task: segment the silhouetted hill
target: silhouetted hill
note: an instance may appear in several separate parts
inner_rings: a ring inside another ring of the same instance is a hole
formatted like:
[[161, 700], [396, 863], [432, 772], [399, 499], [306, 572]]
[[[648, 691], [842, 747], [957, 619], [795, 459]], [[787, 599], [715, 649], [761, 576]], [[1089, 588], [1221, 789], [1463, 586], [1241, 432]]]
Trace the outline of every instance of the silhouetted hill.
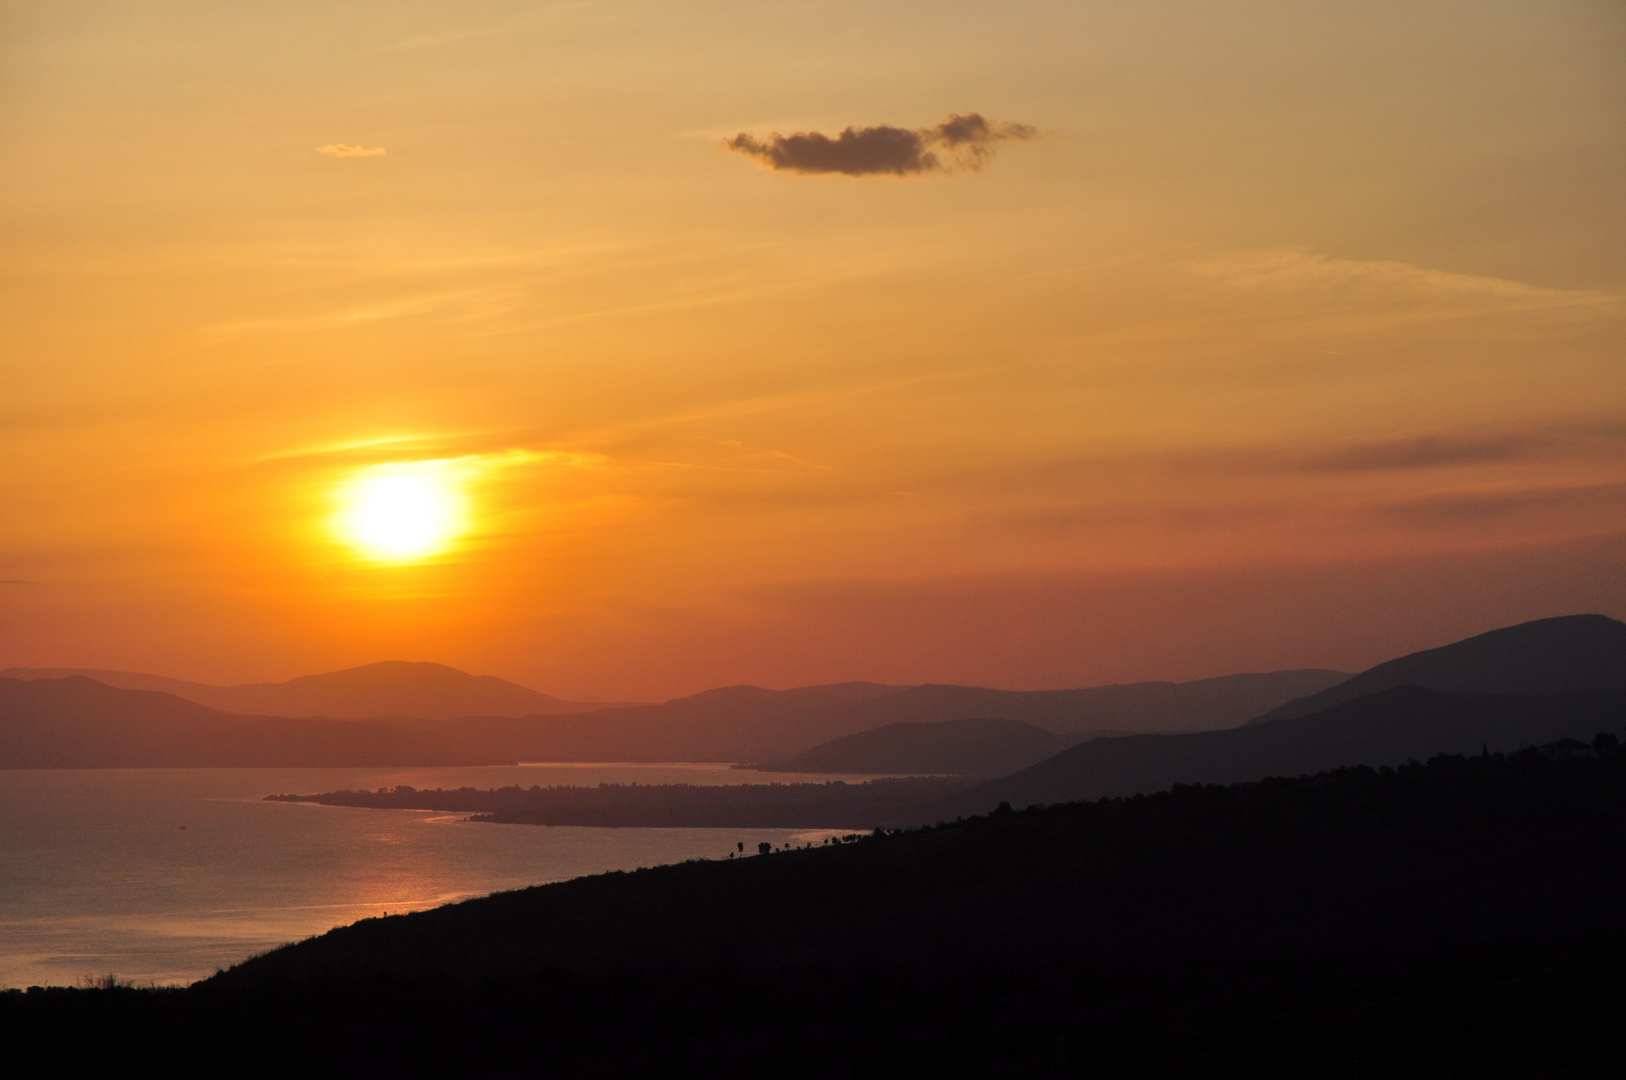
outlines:
[[1071, 748], [1018, 773], [982, 784], [952, 799], [944, 813], [982, 813], [1001, 802], [1021, 806], [1154, 792], [1179, 784], [1247, 781], [1279, 776], [1293, 777], [1345, 766], [1390, 766], [1437, 755], [1505, 751], [1565, 738], [1590, 738], [1595, 732], [1626, 730], [1626, 690], [1553, 695], [1450, 694], [1418, 687], [1398, 687], [1335, 706], [1315, 714], [1217, 732], [1099, 738]]
[[[1479, 936], [1490, 927], [1461, 924], [1473, 909], [1517, 940], [1553, 929], [1508, 910], [1508, 902], [1588, 908], [1613, 921], [1616, 905], [1600, 894], [1558, 900], [1562, 880], [1591, 877], [1595, 858], [1626, 872], [1619, 828], [1626, 825], [1626, 760], [1617, 748], [1596, 757], [1586, 741], [1584, 760], [1569, 762], [1541, 754], [1447, 759], [1384, 773], [1358, 767], [1318, 776], [994, 814], [961, 823], [730, 865], [690, 864], [542, 886], [394, 918], [365, 920], [240, 965], [212, 982], [224, 986], [377, 974], [477, 980], [505, 972], [708, 964], [721, 954], [763, 968], [816, 959], [853, 965], [872, 953], [893, 965], [944, 947], [999, 956], [1008, 945], [1037, 957], [1067, 944], [1128, 956], [1179, 948], [1262, 956], [1310, 939], [1341, 947], [1423, 930], [1405, 910], [1415, 904], [1457, 916], [1443, 936]], [[1496, 901], [1472, 894], [1478, 858], [1492, 861]], [[1410, 850], [1454, 865], [1468, 880], [1451, 876], [1442, 865], [1393, 867]], [[1518, 860], [1555, 867], [1556, 878], [1530, 880]], [[1290, 881], [1322, 901], [1312, 906], [1272, 886]], [[1626, 901], [1625, 877], [1609, 880], [1609, 893]], [[1365, 911], [1375, 886], [1384, 900], [1382, 912]]]
[[1538, 620], [1503, 628], [1434, 649], [1414, 653], [1380, 664], [1332, 687], [1283, 704], [1250, 722], [1259, 723], [1318, 712], [1330, 706], [1405, 684], [1458, 693], [1545, 694], [1626, 688], [1626, 624], [1601, 615], [1577, 615]]
[[386, 716], [443, 719], [475, 715], [518, 716], [578, 713], [610, 704], [561, 700], [493, 676], [475, 676], [441, 664], [387, 661], [350, 669], [300, 677], [286, 682], [216, 686], [144, 674], [90, 669], [5, 669], [0, 677], [32, 679], [84, 676], [113, 687], [165, 692], [219, 710], [250, 715], [313, 716], [356, 719]]
[[1002, 776], [1045, 759], [1070, 743], [1068, 738], [1020, 721], [993, 719], [945, 720], [934, 723], [897, 723], [831, 740], [794, 757], [758, 768], [768, 771], [811, 773], [890, 773], [939, 774], [986, 777]]
[[68, 1075], [161, 1060], [168, 1072], [261, 1075], [832, 1076], [1609, 1076], [1626, 1063], [1619, 1032], [1626, 944], [1617, 914], [1626, 900], [1626, 757], [1605, 740], [1595, 749], [1437, 760], [1392, 771], [1346, 769], [1321, 776], [991, 815], [934, 828], [761, 856], [596, 876], [353, 925], [257, 958], [185, 991], [49, 990], [0, 994], [0, 1028], [12, 1060], [52, 1060]]
[[490, 759], [402, 723], [286, 717], [252, 717], [218, 711], [164, 693], [116, 688], [78, 676], [64, 679], [17, 680], [0, 678], [0, 768], [193, 767], [339, 766], [492, 763]]

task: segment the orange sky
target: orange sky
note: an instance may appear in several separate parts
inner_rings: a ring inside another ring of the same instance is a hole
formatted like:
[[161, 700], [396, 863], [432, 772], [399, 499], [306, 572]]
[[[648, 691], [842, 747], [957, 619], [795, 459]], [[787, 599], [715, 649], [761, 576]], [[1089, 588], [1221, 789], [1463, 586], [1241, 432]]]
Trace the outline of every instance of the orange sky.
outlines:
[[[1351, 667], [1517, 619], [1588, 609], [1626, 617], [1626, 14], [1620, 3], [733, 3], [19, 3], [0, 6], [0, 664], [114, 666], [216, 681], [276, 678], [386, 658], [434, 659], [568, 696], [659, 698], [732, 681], [784, 685], [855, 678], [1050, 686], [1312, 664]], [[725, 148], [724, 140], [885, 125], [918, 132], [971, 112], [1034, 132], [991, 144], [981, 166], [936, 144], [943, 168], [905, 176], [804, 175]], [[378, 563], [334, 533], [335, 497], [369, 467], [437, 461], [466, 500], [466, 527], [449, 547], [418, 560]]]

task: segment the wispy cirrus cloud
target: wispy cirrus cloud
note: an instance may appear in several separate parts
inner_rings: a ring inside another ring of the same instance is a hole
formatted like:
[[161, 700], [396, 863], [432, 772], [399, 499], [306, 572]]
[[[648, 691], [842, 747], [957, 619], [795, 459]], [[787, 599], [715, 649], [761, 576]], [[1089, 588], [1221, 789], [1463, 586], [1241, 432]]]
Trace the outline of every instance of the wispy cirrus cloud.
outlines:
[[1502, 311], [1582, 307], [1617, 313], [1623, 304], [1620, 296], [1604, 291], [1548, 287], [1507, 279], [1435, 269], [1395, 261], [1342, 259], [1289, 248], [1220, 253], [1186, 263], [1188, 271], [1221, 287], [1240, 292], [1295, 294], [1356, 303], [1371, 307], [1425, 307], [1451, 311], [1466, 307], [1494, 307]]
[[429, 435], [404, 435], [295, 447], [238, 462], [243, 467], [317, 466], [321, 467], [410, 462], [443, 462], [464, 470], [487, 472], [529, 466], [582, 469], [603, 466], [611, 460], [598, 451], [541, 445], [523, 446], [523, 437], [510, 432], [470, 432]]
[[1324, 476], [1330, 480], [1339, 476], [1420, 474], [1428, 471], [1551, 465], [1567, 468], [1587, 462], [1597, 465], [1620, 460], [1626, 449], [1626, 423], [1605, 419], [1492, 428], [1487, 427], [1417, 433], [1357, 441], [1288, 440], [1283, 442], [1180, 447], [1131, 453], [1110, 453], [1039, 459], [944, 473], [918, 482], [939, 491], [1028, 492], [1065, 491], [1091, 487], [1109, 479], [1133, 476], [1164, 483], [1187, 477], [1206, 483], [1217, 478]]
[[1598, 518], [1600, 524], [1618, 523], [1621, 510], [1626, 507], [1626, 482], [1538, 486], [1492, 489], [1470, 489], [1430, 493], [1389, 503], [1379, 508], [1381, 514], [1402, 524], [1420, 527], [1477, 526], [1499, 518], [1529, 519], [1537, 514], [1565, 512], [1575, 515], [1589, 512]]
[[368, 158], [385, 156], [387, 152], [385, 147], [369, 147], [339, 143], [317, 146], [316, 151], [325, 156], [344, 159], [351, 158]]
[[994, 154], [1001, 142], [1034, 140], [1039, 131], [1028, 124], [993, 122], [975, 112], [965, 114], [953, 114], [943, 122], [930, 128], [912, 129], [891, 126], [847, 127], [834, 137], [818, 132], [801, 132], [786, 136], [776, 132], [764, 139], [742, 132], [725, 141], [725, 148], [754, 158], [771, 170], [809, 175], [824, 174], [907, 177], [942, 172], [979, 170]]
[[1297, 449], [1255, 454], [1250, 463], [1244, 454], [1242, 461], [1264, 470], [1316, 473], [1394, 472], [1481, 465], [1524, 464], [1545, 461], [1617, 458], [1626, 443], [1626, 424], [1607, 420], [1539, 425], [1517, 428], [1444, 431], [1348, 443], [1320, 450]]
[[1536, 456], [1564, 449], [1559, 440], [1551, 434], [1511, 433], [1490, 435], [1451, 435], [1433, 434], [1352, 444], [1322, 453], [1305, 455], [1295, 463], [1297, 468], [1310, 472], [1360, 472], [1406, 470], [1527, 460]]

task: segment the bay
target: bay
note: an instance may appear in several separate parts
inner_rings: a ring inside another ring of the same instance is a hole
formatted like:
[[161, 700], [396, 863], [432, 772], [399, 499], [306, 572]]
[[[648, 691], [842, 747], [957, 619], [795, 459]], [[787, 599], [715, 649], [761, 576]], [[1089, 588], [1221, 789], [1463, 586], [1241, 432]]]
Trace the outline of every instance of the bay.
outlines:
[[822, 837], [819, 830], [541, 827], [471, 823], [461, 814], [266, 803], [264, 795], [412, 785], [419, 788], [682, 783], [692, 784], [822, 782], [829, 777], [755, 773], [713, 764], [542, 764], [457, 768], [0, 770], [0, 986], [71, 985], [110, 974], [143, 985], [188, 983], [271, 948], [370, 916], [417, 910], [479, 895], [590, 874], [706, 858], [726, 858], [732, 850]]

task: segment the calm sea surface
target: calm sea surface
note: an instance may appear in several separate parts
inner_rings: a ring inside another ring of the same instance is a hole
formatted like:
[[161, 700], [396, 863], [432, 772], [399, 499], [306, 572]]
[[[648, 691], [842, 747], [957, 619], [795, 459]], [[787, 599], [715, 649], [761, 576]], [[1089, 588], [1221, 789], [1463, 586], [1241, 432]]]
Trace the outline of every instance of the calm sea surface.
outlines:
[[506, 767], [398, 769], [242, 769], [0, 770], [0, 986], [65, 985], [108, 973], [143, 983], [185, 983], [280, 944], [374, 915], [425, 908], [468, 897], [615, 869], [632, 869], [700, 857], [723, 858], [736, 845], [824, 835], [793, 830], [581, 828], [473, 824], [460, 815], [262, 802], [265, 794], [406, 785], [422, 788], [618, 782], [711, 784], [829, 779], [739, 771], [716, 765], [543, 764]]

